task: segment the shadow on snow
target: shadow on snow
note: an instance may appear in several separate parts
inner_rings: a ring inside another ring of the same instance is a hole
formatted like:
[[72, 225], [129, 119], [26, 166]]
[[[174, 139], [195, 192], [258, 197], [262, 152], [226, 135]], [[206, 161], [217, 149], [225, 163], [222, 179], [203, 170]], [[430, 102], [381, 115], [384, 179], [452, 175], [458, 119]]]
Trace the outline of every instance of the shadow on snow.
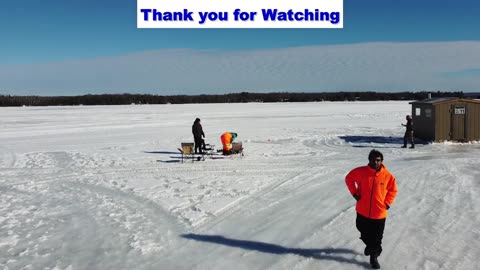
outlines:
[[[158, 154], [169, 155], [170, 160], [157, 160], [157, 162], [168, 163], [178, 163], [181, 161], [182, 157], [180, 152], [164, 151], [143, 151], [143, 153], [152, 154]], [[206, 158], [212, 159], [214, 160], [219, 159], [223, 159], [225, 158], [221, 155], [217, 155], [219, 154], [215, 153], [212, 155], [206, 155]], [[196, 162], [199, 157], [203, 158], [205, 156], [201, 154], [194, 154], [194, 158]], [[184, 161], [191, 161], [192, 157], [192, 156], [188, 155], [190, 156], [183, 157]], [[174, 155], [176, 156], [171, 156]]]
[[182, 160], [157, 160], [157, 162], [168, 163], [178, 163]]
[[330, 260], [342, 263], [347, 263], [354, 264], [368, 268], [371, 266], [366, 262], [362, 262], [352, 258], [345, 258], [336, 254], [345, 254], [358, 255], [360, 254], [350, 249], [337, 248], [315, 249], [290, 248], [274, 244], [252, 241], [232, 239], [219, 235], [184, 234], [180, 237], [193, 240], [218, 244], [250, 250], [280, 255], [283, 254], [293, 254], [309, 258], [312, 258], [320, 260]]
[[143, 151], [144, 153], [151, 154], [179, 154], [179, 151], [175, 152], [167, 151]]
[[[345, 142], [355, 144], [351, 147], [368, 148], [398, 148], [402, 146], [404, 142], [403, 137], [383, 136], [339, 136], [339, 138], [345, 141]], [[415, 138], [415, 144], [418, 145], [418, 144], [425, 145], [430, 143], [425, 141]], [[381, 144], [379, 145], [370, 145], [372, 144]], [[408, 146], [410, 143], [408, 140]]]

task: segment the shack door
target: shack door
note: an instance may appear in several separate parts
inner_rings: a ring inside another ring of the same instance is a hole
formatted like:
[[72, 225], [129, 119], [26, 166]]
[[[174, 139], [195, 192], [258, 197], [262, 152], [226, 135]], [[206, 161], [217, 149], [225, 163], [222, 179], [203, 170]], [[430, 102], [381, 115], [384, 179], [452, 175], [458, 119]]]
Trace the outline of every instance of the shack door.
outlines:
[[452, 107], [452, 111], [451, 109], [452, 114], [451, 119], [452, 117], [451, 126], [451, 140], [458, 141], [465, 141], [466, 137], [465, 136], [465, 125], [466, 105], [464, 104], [453, 104]]

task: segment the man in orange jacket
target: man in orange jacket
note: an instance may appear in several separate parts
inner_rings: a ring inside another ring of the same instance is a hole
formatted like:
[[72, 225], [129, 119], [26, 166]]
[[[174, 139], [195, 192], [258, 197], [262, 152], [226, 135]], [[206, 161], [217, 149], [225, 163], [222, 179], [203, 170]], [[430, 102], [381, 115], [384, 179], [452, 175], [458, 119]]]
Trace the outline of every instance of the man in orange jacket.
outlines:
[[357, 200], [356, 207], [357, 216], [356, 221], [356, 226], [361, 235], [360, 239], [366, 244], [364, 254], [370, 257], [370, 264], [375, 270], [380, 268], [377, 258], [382, 253], [382, 246], [381, 246], [387, 213], [395, 198], [397, 193], [397, 187], [395, 178], [387, 169], [383, 164], [383, 154], [375, 149], [370, 152], [368, 157], [369, 161], [369, 165], [356, 168], [349, 172], [346, 176], [345, 181], [348, 188], [353, 197]]
[[226, 132], [221, 135], [221, 140], [223, 148], [223, 155], [228, 155], [232, 154], [232, 142], [236, 139], [237, 135], [237, 133], [231, 132]]

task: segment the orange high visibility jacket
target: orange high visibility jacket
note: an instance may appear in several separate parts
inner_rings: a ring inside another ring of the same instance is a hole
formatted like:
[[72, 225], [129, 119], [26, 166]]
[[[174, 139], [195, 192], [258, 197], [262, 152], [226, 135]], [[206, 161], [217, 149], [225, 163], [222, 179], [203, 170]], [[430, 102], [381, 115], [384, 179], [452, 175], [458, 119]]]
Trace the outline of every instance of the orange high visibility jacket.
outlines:
[[233, 137], [231, 133], [230, 132], [226, 132], [221, 135], [221, 141], [223, 146], [223, 150], [228, 151], [230, 151], [232, 149], [232, 145]]
[[395, 199], [397, 192], [396, 178], [388, 171], [386, 167], [382, 164], [381, 170], [377, 171], [368, 166], [359, 167], [354, 169], [347, 174], [345, 180], [347, 186], [351, 194], [360, 196], [360, 198], [357, 202], [356, 207], [356, 212], [365, 217], [372, 219], [382, 219], [387, 217], [387, 204], [389, 208]]

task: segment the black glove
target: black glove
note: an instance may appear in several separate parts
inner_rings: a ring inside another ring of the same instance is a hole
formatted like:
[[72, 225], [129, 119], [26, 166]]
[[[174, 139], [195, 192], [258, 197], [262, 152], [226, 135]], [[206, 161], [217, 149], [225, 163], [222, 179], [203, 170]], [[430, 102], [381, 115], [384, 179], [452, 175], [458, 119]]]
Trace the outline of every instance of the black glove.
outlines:
[[361, 196], [360, 198], [360, 195], [354, 194], [353, 197], [354, 197], [356, 201], [360, 200]]
[[389, 210], [390, 206], [388, 204], [384, 204], [386, 205], [386, 209]]

